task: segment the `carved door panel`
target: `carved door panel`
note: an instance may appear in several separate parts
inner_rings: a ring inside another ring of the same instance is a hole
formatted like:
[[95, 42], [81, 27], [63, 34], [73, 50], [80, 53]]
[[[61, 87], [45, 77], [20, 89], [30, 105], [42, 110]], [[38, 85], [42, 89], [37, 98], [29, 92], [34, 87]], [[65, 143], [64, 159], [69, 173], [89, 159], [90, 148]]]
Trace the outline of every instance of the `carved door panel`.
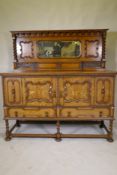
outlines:
[[111, 105], [113, 101], [113, 78], [109, 77], [98, 77], [97, 79], [96, 77], [95, 88], [95, 98], [96, 96], [95, 101], [96, 105]]
[[4, 78], [4, 100], [6, 105], [11, 105], [9, 106], [17, 105], [21, 105], [22, 103], [22, 99], [21, 80], [20, 78]]
[[23, 82], [24, 92], [23, 91], [24, 95], [24, 104], [28, 106], [52, 106], [56, 105], [56, 79], [52, 78], [47, 78], [41, 77], [43, 78], [25, 78]]
[[89, 77], [71, 77], [69, 78], [64, 78], [60, 79], [60, 105], [65, 106], [91, 106], [89, 105], [93, 104], [94, 88], [94, 79]]

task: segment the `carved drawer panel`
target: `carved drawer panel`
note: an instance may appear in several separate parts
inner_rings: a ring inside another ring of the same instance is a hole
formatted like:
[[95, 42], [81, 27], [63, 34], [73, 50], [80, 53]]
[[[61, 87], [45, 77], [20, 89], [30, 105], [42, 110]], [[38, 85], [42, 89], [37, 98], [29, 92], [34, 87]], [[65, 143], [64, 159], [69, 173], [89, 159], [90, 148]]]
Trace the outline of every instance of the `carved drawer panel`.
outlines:
[[80, 77], [75, 77], [61, 78], [60, 81], [60, 104], [63, 106], [91, 106], [89, 105], [93, 104], [94, 88], [94, 79], [89, 77], [84, 77], [78, 76]]
[[113, 78], [109, 77], [98, 77], [97, 79], [96, 77], [95, 88], [95, 101], [96, 105], [111, 105], [113, 101], [113, 96], [112, 92], [114, 92], [113, 89]]
[[61, 108], [60, 111], [60, 117], [67, 118], [73, 118], [86, 119], [105, 118], [111, 117], [111, 110], [108, 108], [88, 108], [90, 109], [86, 108], [88, 109], [82, 108], [84, 109], [79, 108], [81, 109], [77, 108]]
[[10, 106], [15, 105], [21, 105], [22, 103], [22, 92], [21, 83], [21, 79], [19, 78], [14, 78], [10, 77], [12, 78], [4, 78], [4, 96], [5, 104], [8, 105], [12, 105]]
[[40, 64], [39, 65], [39, 69], [56, 69], [56, 64], [54, 63], [47, 63], [49, 64], [45, 63], [47, 64], [42, 63]]
[[51, 78], [47, 78], [41, 77], [43, 78], [25, 78], [23, 82], [23, 86], [24, 92], [23, 91], [24, 97], [24, 104], [28, 106], [52, 106], [56, 105], [56, 79], [49, 77]]
[[52, 108], [46, 108], [42, 109], [41, 107], [41, 109], [27, 108], [6, 108], [4, 109], [5, 115], [5, 117], [12, 118], [49, 118], [56, 117], [56, 109]]
[[80, 63], [68, 63], [70, 64], [66, 63], [62, 63], [61, 66], [62, 69], [66, 69], [71, 70], [75, 69], [78, 70], [79, 69], [80, 71], [81, 68]]

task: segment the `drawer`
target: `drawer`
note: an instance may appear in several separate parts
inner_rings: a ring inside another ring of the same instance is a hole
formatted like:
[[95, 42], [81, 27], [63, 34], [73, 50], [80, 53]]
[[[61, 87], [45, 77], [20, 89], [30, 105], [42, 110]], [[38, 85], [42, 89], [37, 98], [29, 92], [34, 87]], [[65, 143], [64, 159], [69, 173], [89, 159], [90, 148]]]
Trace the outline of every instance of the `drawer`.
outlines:
[[103, 118], [111, 118], [112, 115], [110, 114], [112, 113], [111, 108], [81, 108], [83, 109], [77, 108], [61, 108], [60, 111], [60, 117], [63, 118], [61, 117], [66, 118], [72, 118], [87, 119], [94, 119], [98, 118], [96, 119]]
[[74, 69], [79, 70], [81, 69], [80, 63], [40, 63], [39, 65], [39, 69], [49, 69], [47, 70], [51, 69], [49, 70], [54, 69], [65, 69], [70, 70]]
[[44, 109], [40, 108], [41, 109], [37, 108], [39, 109], [29, 108], [4, 108], [5, 117], [10, 118], [33, 118], [31, 119], [36, 118], [49, 118], [56, 117], [56, 109], [52, 108], [42, 108]]
[[43, 63], [39, 64], [39, 69], [56, 69], [56, 64], [52, 63]]
[[81, 68], [80, 63], [62, 63], [61, 66], [62, 69], [66, 69], [71, 70], [69, 69], [74, 70], [72, 69], [80, 70]]

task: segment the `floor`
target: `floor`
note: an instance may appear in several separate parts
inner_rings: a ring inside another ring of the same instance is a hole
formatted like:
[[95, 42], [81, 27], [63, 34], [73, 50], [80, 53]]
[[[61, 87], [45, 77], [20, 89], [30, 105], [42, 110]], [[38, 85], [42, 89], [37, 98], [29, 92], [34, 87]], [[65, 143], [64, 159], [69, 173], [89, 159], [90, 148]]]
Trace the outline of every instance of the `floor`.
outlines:
[[[4, 141], [4, 125], [1, 125], [0, 136], [0, 175], [117, 175], [117, 122], [114, 125], [114, 142], [110, 143], [103, 139], [64, 139], [60, 142], [56, 142], [54, 139], [24, 138], [15, 138], [8, 142]], [[55, 129], [53, 125], [45, 126], [47, 125], [26, 125], [26, 124], [22, 126], [22, 131], [30, 131], [34, 133], [39, 132], [43, 132], [47, 133], [51, 132], [55, 132]], [[81, 124], [80, 126], [76, 125], [66, 125], [62, 127], [62, 132], [66, 133], [71, 132], [69, 133], [74, 133], [78, 132], [80, 133], [84, 132], [84, 128]], [[95, 125], [93, 126], [87, 125], [85, 132], [100, 132], [99, 127]]]

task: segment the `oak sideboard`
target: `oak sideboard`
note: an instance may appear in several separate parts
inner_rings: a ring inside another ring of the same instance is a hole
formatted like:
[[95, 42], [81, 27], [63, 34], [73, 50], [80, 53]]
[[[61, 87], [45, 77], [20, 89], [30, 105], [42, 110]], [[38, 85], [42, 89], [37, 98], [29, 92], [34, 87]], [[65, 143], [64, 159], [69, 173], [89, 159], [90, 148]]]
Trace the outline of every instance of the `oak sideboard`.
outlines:
[[[6, 139], [7, 141], [14, 137], [42, 137], [55, 138], [58, 142], [63, 138], [104, 138], [111, 142], [113, 141], [113, 128], [114, 112], [115, 80], [116, 72], [107, 70], [106, 68], [105, 49], [106, 35], [107, 29], [92, 29], [88, 30], [60, 30], [38, 31], [12, 31], [14, 59], [13, 63], [14, 67], [13, 71], [0, 73], [2, 76], [4, 103], [4, 118], [6, 126]], [[15, 132], [14, 128], [22, 126], [23, 123], [37, 123], [41, 124], [42, 122], [49, 123], [53, 122], [56, 126], [56, 133], [52, 134], [48, 133], [29, 133]], [[61, 132], [61, 123], [63, 124], [68, 122], [77, 124], [82, 123], [84, 130], [86, 125], [83, 125], [89, 123], [98, 125], [103, 133], [93, 134], [88, 133], [84, 134], [72, 133], [65, 134]], [[9, 127], [9, 123], [12, 119], [16, 123], [11, 127]]]

